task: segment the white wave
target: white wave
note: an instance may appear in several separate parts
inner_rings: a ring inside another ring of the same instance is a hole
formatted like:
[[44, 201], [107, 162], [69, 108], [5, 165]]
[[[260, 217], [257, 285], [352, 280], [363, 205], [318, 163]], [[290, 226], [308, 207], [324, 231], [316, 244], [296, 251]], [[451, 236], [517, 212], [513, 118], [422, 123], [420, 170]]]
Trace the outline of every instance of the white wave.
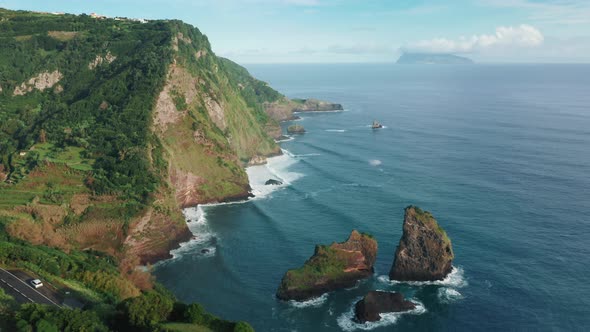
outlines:
[[342, 133], [348, 131], [344, 129], [327, 129], [324, 131], [329, 132], [335, 132]]
[[295, 138], [291, 136], [285, 135], [283, 135], [285, 138], [281, 140], [276, 140], [277, 143], [285, 142], [294, 140]]
[[176, 259], [184, 255], [189, 254], [200, 255], [204, 257], [210, 257], [215, 255], [216, 250], [215, 243], [217, 239], [217, 235], [210, 230], [207, 222], [205, 208], [212, 205], [200, 205], [196, 207], [187, 208], [183, 210], [183, 213], [189, 229], [193, 235], [189, 241], [180, 244], [180, 247], [171, 251], [172, 259]]
[[460, 292], [453, 288], [443, 287], [439, 289], [438, 290], [438, 297], [441, 302], [446, 303], [454, 302], [463, 298], [463, 296]]
[[318, 307], [321, 306], [327, 301], [328, 297], [328, 293], [325, 293], [319, 297], [315, 298], [305, 301], [298, 301], [292, 300], [288, 301], [289, 305], [296, 308]]
[[338, 317], [337, 322], [341, 329], [348, 332], [357, 330], [372, 330], [376, 328], [392, 325], [396, 323], [401, 316], [410, 314], [413, 315], [419, 315], [424, 313], [427, 311], [422, 303], [414, 299], [409, 300], [416, 304], [416, 308], [410, 311], [386, 313], [380, 314], [381, 319], [376, 322], [371, 322], [359, 323], [355, 321], [355, 315], [354, 310], [355, 304], [362, 298], [358, 298], [354, 302], [349, 311]]
[[[260, 199], [268, 196], [273, 192], [289, 185], [303, 176], [303, 174], [289, 171], [289, 168], [298, 161], [296, 157], [287, 150], [282, 150], [283, 154], [280, 156], [272, 157], [267, 159], [267, 163], [264, 165], [251, 166], [246, 168], [252, 192], [255, 196], [255, 199]], [[274, 179], [283, 183], [280, 185], [265, 185], [266, 181], [270, 179]]]
[[383, 163], [382, 162], [381, 160], [373, 159], [368, 161], [371, 166], [379, 166]]
[[324, 113], [339, 113], [344, 112], [349, 110], [330, 110], [328, 111], [294, 111], [293, 114], [307, 114]]
[[390, 280], [388, 276], [382, 275], [377, 278], [380, 282], [388, 284], [407, 284], [416, 286], [431, 285], [435, 285], [459, 288], [467, 286], [468, 284], [464, 276], [464, 270], [460, 267], [453, 267], [451, 272], [443, 280], [429, 281], [404, 281]]

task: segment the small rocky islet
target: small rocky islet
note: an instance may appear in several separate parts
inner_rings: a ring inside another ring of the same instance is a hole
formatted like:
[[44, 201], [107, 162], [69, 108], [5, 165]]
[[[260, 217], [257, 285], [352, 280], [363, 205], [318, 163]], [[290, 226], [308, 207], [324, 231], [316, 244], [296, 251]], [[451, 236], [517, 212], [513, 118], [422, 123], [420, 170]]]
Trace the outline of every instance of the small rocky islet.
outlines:
[[416, 305], [412, 302], [405, 299], [403, 294], [395, 292], [371, 291], [355, 304], [355, 317], [357, 321], [361, 323], [379, 321], [381, 318], [380, 313], [401, 312], [415, 309]]
[[[370, 278], [373, 274], [378, 246], [377, 242], [372, 236], [353, 230], [347, 241], [340, 243], [334, 243], [329, 246], [317, 245], [313, 256], [300, 268], [287, 271], [282, 280], [276, 294], [279, 299], [284, 300], [306, 301], [320, 296], [325, 293], [354, 286], [359, 280]], [[430, 212], [422, 210], [415, 206], [408, 206], [404, 212], [403, 233], [395, 253], [394, 261], [389, 276], [391, 280], [406, 281], [431, 281], [444, 279], [452, 270], [452, 261], [454, 257], [451, 242], [445, 231], [440, 227]], [[355, 304], [355, 318], [357, 322], [378, 321], [381, 313], [409, 311], [416, 308], [416, 304], [406, 299], [402, 293], [379, 291], [371, 291]]]
[[350, 235], [347, 241], [340, 243], [334, 243], [328, 246], [324, 245], [317, 245], [313, 256], [300, 268], [287, 271], [282, 280], [276, 295], [281, 300], [305, 301], [320, 296], [325, 293], [336, 290], [354, 286], [359, 280], [371, 277], [373, 273], [373, 266], [375, 262], [377, 251], [377, 241], [368, 234], [362, 234], [355, 230]]
[[288, 135], [289, 134], [302, 134], [306, 132], [305, 128], [303, 126], [299, 125], [292, 125], [287, 128]]

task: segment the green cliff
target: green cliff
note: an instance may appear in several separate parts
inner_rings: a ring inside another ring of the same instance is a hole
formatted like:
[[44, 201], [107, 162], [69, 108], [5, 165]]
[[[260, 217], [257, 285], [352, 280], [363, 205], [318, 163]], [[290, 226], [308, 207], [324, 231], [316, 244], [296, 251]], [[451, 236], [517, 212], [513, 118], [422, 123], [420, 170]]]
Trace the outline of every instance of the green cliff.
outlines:
[[[254, 78], [242, 67], [213, 53], [207, 37], [196, 28], [175, 20], [161, 20], [141, 23], [130, 20], [97, 19], [84, 15], [57, 15], [0, 9], [0, 245], [20, 254], [1, 256], [3, 266], [23, 268], [65, 289], [74, 289], [90, 303], [108, 303], [113, 306], [119, 301], [155, 292], [169, 299], [169, 293], [155, 289], [150, 275], [134, 269], [138, 263], [149, 263], [167, 257], [170, 249], [191, 236], [182, 217], [181, 208], [202, 203], [246, 198], [250, 190], [244, 165], [281, 153], [273, 138], [280, 135], [279, 118], [272, 115], [269, 105], [294, 104], [265, 83]], [[46, 265], [64, 252], [75, 254], [68, 266], [76, 266], [75, 272], [58, 270]], [[134, 306], [121, 304], [120, 313]], [[41, 257], [36, 260], [27, 258], [28, 254]], [[218, 322], [211, 315], [207, 322]], [[168, 316], [157, 318], [165, 322]]]

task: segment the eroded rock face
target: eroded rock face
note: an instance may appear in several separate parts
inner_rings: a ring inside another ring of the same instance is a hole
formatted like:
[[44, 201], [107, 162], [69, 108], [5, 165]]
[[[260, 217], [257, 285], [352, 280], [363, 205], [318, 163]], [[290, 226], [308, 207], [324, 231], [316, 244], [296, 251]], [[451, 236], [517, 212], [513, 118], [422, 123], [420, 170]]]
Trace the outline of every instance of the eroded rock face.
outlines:
[[117, 56], [112, 55], [110, 51], [108, 51], [105, 56], [100, 55], [100, 54], [96, 56], [96, 58], [88, 64], [88, 69], [93, 70], [104, 63], [108, 63], [109, 64], [116, 60]]
[[389, 275], [390, 279], [404, 281], [431, 281], [444, 279], [452, 270], [452, 261], [454, 257], [451, 242], [446, 233], [438, 224], [432, 215], [426, 211], [422, 211], [419, 207], [410, 206], [405, 209], [403, 229], [403, 234], [395, 254], [395, 259]]
[[340, 243], [334, 243], [329, 246], [320, 245], [316, 246], [314, 255], [301, 268], [290, 270], [285, 274], [277, 293], [278, 299], [302, 301], [317, 297], [325, 293], [339, 289], [352, 287], [360, 280], [372, 276], [378, 247], [375, 239], [368, 235], [353, 231], [347, 241]]
[[24, 95], [31, 92], [35, 89], [40, 91], [44, 91], [46, 89], [51, 88], [60, 81], [63, 77], [62, 73], [57, 70], [51, 72], [43, 72], [36, 76], [31, 78], [27, 81], [16, 87], [13, 93], [14, 96]]
[[365, 297], [356, 303], [355, 308], [355, 317], [358, 322], [363, 323], [368, 321], [372, 322], [381, 320], [380, 314], [382, 313], [399, 312], [411, 310], [416, 308], [416, 305], [412, 302], [404, 299], [404, 294], [379, 291], [370, 291]]

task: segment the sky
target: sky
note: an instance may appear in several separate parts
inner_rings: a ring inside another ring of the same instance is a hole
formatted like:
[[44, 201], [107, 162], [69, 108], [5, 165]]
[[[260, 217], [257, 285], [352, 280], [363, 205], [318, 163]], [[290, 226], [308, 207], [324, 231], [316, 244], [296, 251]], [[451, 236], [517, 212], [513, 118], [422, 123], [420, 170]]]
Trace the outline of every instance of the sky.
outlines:
[[448, 53], [466, 56], [478, 62], [503, 63], [508, 62], [531, 63], [547, 62], [590, 63], [590, 0], [324, 0], [50, 0], [0, 0], [1, 8], [56, 12], [81, 13], [94, 12], [112, 17], [117, 16], [151, 19], [180, 19], [197, 27], [209, 37], [215, 53], [243, 64], [258, 63], [332, 63], [395, 62], [402, 52]]

